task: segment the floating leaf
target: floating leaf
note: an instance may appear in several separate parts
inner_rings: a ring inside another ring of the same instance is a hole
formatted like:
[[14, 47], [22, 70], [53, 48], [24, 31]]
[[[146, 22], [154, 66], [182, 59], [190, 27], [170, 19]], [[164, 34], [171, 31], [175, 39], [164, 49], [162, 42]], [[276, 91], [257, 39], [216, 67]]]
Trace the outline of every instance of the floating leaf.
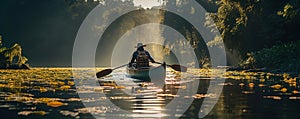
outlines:
[[61, 81], [59, 81], [58, 84], [61, 85], [65, 85], [65, 83]]
[[48, 102], [47, 105], [51, 107], [59, 107], [63, 105], [64, 105], [64, 103], [57, 101], [50, 101], [52, 102]]
[[66, 90], [72, 88], [68, 85], [63, 85], [65, 86], [61, 86], [60, 89], [62, 90]]
[[300, 92], [296, 90], [293, 90], [292, 93], [294, 94], [298, 94]]
[[254, 83], [250, 83], [248, 84], [250, 88], [253, 88], [255, 84]]
[[53, 100], [50, 98], [39, 98], [35, 100], [39, 101], [37, 102], [43, 103], [47, 103]]
[[44, 115], [48, 113], [44, 111], [22, 111], [17, 113], [19, 114], [17, 115], [22, 115], [27, 116], [31, 114], [40, 115]]
[[47, 92], [47, 89], [43, 87], [40, 87], [39, 91], [40, 89], [40, 92]]
[[264, 87], [266, 85], [262, 84], [258, 84], [259, 87]]
[[281, 91], [283, 92], [287, 92], [287, 88], [282, 88]]
[[70, 116], [74, 117], [78, 116], [79, 113], [77, 112], [73, 112], [65, 110], [63, 110], [59, 112], [61, 113], [61, 114], [65, 116]]
[[271, 87], [271, 88], [280, 89], [281, 87], [281, 85], [277, 84], [272, 86]]
[[72, 86], [72, 85], [76, 84], [72, 81], [68, 81], [68, 85]]

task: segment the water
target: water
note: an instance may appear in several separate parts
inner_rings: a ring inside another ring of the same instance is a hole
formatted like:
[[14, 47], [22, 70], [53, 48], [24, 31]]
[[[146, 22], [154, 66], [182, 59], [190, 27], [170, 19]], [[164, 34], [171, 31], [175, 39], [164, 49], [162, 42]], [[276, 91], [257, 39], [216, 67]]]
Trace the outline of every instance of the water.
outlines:
[[[170, 69], [168, 69], [166, 81], [166, 85], [157, 84], [150, 82], [137, 82], [137, 80], [126, 77], [123, 69], [115, 71], [113, 74], [100, 79], [102, 81], [114, 81], [114, 83], [107, 83], [103, 86], [99, 86], [98, 82], [93, 85], [87, 85], [86, 82], [91, 81], [95, 82], [93, 69], [75, 69], [84, 75], [72, 75], [72, 68], [35, 68], [31, 70], [0, 70], [1, 77], [0, 80], [0, 111], [2, 118], [81, 118], [108, 117], [115, 116], [123, 118], [127, 117], [144, 118], [169, 118], [173, 117], [186, 118], [198, 118], [198, 113], [202, 111], [200, 108], [204, 98], [215, 99], [219, 99], [210, 113], [204, 118], [223, 118], [221, 119], [242, 118], [300, 118], [300, 109], [299, 78], [293, 78], [286, 74], [274, 74], [263, 72], [254, 73], [248, 72], [227, 72], [221, 76], [226, 78], [226, 82], [217, 84], [219, 86], [224, 86], [223, 91], [219, 98], [217, 98], [217, 93], [206, 93], [211, 80], [219, 80], [210, 74], [211, 70], [201, 69], [190, 70], [186, 73], [181, 74]], [[180, 99], [178, 103], [173, 105], [176, 107], [175, 112], [165, 108], [176, 99]], [[196, 94], [188, 93], [190, 89], [189, 87], [198, 89]], [[187, 110], [183, 109], [182, 105], [189, 103], [187, 102], [192, 101]], [[195, 82], [199, 82], [197, 87]], [[124, 111], [129, 114], [123, 114]], [[182, 91], [186, 93], [177, 92]]]

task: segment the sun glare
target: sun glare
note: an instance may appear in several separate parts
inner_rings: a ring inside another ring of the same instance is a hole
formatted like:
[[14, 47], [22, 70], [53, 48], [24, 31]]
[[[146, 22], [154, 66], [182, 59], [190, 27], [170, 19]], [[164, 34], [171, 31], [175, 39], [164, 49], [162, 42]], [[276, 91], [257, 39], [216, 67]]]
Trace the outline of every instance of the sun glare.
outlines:
[[155, 0], [133, 0], [135, 6], [140, 6], [144, 8], [151, 8], [155, 6], [159, 6], [163, 3], [161, 1]]

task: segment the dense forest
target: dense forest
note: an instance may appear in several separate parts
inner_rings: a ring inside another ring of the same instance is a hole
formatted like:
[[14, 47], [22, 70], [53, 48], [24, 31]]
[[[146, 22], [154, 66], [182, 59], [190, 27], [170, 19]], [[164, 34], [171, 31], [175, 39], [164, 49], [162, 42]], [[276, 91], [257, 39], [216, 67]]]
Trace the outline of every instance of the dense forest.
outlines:
[[[300, 17], [299, 13], [300, 7], [300, 2], [297, 0], [280, 1], [256, 0], [248, 0], [244, 1], [230, 0], [211, 1], [207, 2], [201, 0], [196, 1], [204, 6], [213, 6], [211, 7], [206, 7], [207, 11], [212, 11], [206, 16], [212, 17], [215, 22], [211, 23], [207, 22], [205, 25], [210, 28], [211, 24], [216, 24], [218, 30], [220, 31], [221, 37], [217, 37], [212, 41], [206, 44], [209, 46], [216, 45], [224, 43], [227, 54], [228, 64], [236, 66], [234, 69], [250, 69], [263, 68], [271, 71], [288, 72], [293, 72], [297, 74], [300, 68], [300, 42], [297, 28], [299, 25]], [[178, 10], [187, 14], [191, 14], [191, 7], [188, 6], [189, 0], [184, 0], [179, 2], [171, 1], [167, 2], [166, 6], [171, 5], [177, 5]], [[182, 24], [181, 28], [186, 30], [186, 36], [196, 33], [193, 27], [187, 27]], [[165, 14], [166, 24], [174, 25], [177, 22], [183, 22], [183, 24], [189, 24], [184, 21], [168, 20], [169, 14]], [[201, 37], [192, 38], [192, 43], [201, 40]]]
[[[198, 58], [202, 66], [210, 66], [205, 64], [209, 62], [206, 49], [202, 47], [209, 46], [218, 45], [222, 42], [224, 42], [229, 65], [239, 67], [236, 69], [247, 69], [266, 68], [272, 71], [294, 72], [298, 72], [300, 67], [299, 33], [297, 29], [299, 25], [300, 17], [300, 4], [299, 0], [283, 0], [279, 1], [261, 0], [246, 0], [242, 1], [236, 0], [195, 0], [200, 4], [208, 11], [207, 16], [212, 17], [215, 23], [205, 23], [206, 27], [211, 27], [211, 24], [216, 24], [217, 28], [220, 32], [221, 36], [206, 44], [203, 41], [200, 34], [185, 20], [169, 12], [165, 12], [162, 17], [161, 23], [173, 27], [194, 45], [195, 51], [199, 54]], [[6, 13], [1, 13], [1, 15], [5, 14], [6, 18], [1, 18], [1, 26], [4, 26], [0, 31], [6, 37], [11, 37], [19, 40], [21, 36], [28, 41], [23, 46], [30, 50], [32, 42], [39, 42], [39, 48], [44, 47], [37, 54], [32, 55], [33, 51], [29, 50], [28, 56], [39, 65], [44, 65], [39, 61], [51, 59], [48, 63], [60, 65], [65, 64], [70, 65], [71, 58], [72, 47], [77, 31], [80, 25], [89, 12], [98, 5], [103, 8], [112, 8], [99, 14], [105, 14], [108, 21], [112, 14], [113, 15], [127, 8], [144, 9], [139, 6], [134, 6], [133, 0], [112, 0], [68, 0], [62, 1], [16, 0], [12, 0], [6, 4], [17, 5], [16, 11], [10, 10]], [[115, 27], [111, 27], [104, 38], [110, 36], [114, 39], [121, 36], [113, 33], [124, 33], [134, 27], [142, 23], [146, 23], [148, 18], [141, 15], [143, 12], [141, 11], [136, 14], [128, 14], [119, 19], [115, 23]], [[179, 11], [186, 14], [191, 14], [193, 9], [189, 4], [189, 0], [172, 1], [160, 0], [164, 7], [176, 6], [175, 8]], [[26, 18], [30, 24], [23, 22], [17, 22], [15, 14], [21, 15], [18, 17]], [[12, 23], [16, 27], [22, 26], [18, 29], [24, 31], [17, 31], [4, 23]], [[26, 33], [26, 28], [31, 25], [35, 26]], [[38, 8], [30, 8], [32, 4], [41, 6]], [[36, 25], [45, 26], [39, 30]], [[115, 8], [112, 6], [124, 6], [121, 8]], [[67, 32], [57, 32], [58, 28], [61, 31], [69, 31]], [[46, 45], [42, 42], [47, 42], [51, 45]], [[166, 33], [162, 30], [162, 36]], [[65, 43], [56, 45], [62, 41]], [[127, 17], [132, 15], [132, 19]], [[122, 27], [116, 27], [117, 24]], [[5, 9], [4, 5], [1, 9]], [[152, 9], [145, 9], [146, 11]], [[60, 59], [56, 60], [58, 56]]]
[[[245, 1], [227, 0], [221, 0], [218, 4], [219, 8], [216, 14], [211, 14], [216, 22], [217, 26], [220, 31], [227, 50], [229, 54], [234, 54], [239, 58], [245, 60], [240, 65], [246, 68], [260, 68], [262, 67], [271, 69], [275, 69], [283, 71], [289, 71], [298, 72], [300, 63], [299, 36], [297, 29], [300, 23], [300, 17], [299, 13], [300, 7], [300, 2], [297, 0], [277, 1], [261, 0], [249, 0]], [[215, 40], [217, 45], [218, 40]]]

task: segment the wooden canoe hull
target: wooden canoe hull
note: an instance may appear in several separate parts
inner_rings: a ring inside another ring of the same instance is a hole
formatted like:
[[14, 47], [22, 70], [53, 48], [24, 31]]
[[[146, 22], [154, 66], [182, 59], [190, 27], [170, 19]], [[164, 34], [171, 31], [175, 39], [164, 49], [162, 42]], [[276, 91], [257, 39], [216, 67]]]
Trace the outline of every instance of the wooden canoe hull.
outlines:
[[128, 75], [126, 76], [137, 79], [144, 81], [151, 81], [151, 79], [165, 79], [166, 73], [166, 65], [164, 64], [161, 65], [156, 67], [150, 66], [152, 67], [147, 67], [137, 68], [131, 67], [127, 67], [127, 73]]

